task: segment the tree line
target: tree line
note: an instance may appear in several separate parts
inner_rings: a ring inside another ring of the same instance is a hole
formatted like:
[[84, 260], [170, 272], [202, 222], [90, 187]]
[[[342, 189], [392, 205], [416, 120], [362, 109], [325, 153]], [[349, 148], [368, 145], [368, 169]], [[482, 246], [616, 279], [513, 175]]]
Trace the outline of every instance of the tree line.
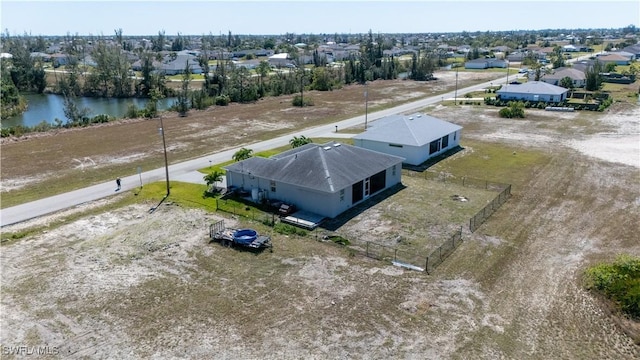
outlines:
[[[213, 66], [208, 57], [223, 41], [226, 46], [238, 46], [239, 37], [235, 37], [230, 34], [226, 37], [203, 36], [200, 55], [183, 71], [184, 75], [180, 88], [174, 89], [168, 86], [166, 76], [155, 68], [154, 62], [163, 60], [159, 52], [169, 46], [172, 51], [180, 51], [189, 44], [189, 39], [179, 34], [169, 44], [163, 30], [151, 40], [151, 47], [134, 49], [140, 64], [139, 72], [133, 72], [132, 65], [128, 57], [132, 48], [131, 43], [124, 39], [121, 29], [117, 29], [113, 38], [101, 36], [88, 39], [70, 35], [65, 37], [61, 51], [66, 57], [63, 71], [55, 71], [47, 82], [44, 60], [37, 56], [30, 56], [32, 52], [45, 50], [46, 44], [41, 37], [3, 35], [3, 44], [14, 57], [8, 61], [2, 61], [2, 96], [3, 114], [13, 115], [23, 110], [26, 105], [20, 94], [50, 92], [65, 95], [69, 122], [81, 122], [85, 115], [82, 109], [73, 108], [73, 98], [79, 96], [127, 98], [139, 97], [152, 99], [150, 106], [130, 115], [154, 117], [156, 114], [153, 101], [166, 97], [176, 97], [176, 108], [184, 115], [190, 108], [203, 109], [212, 105], [226, 105], [231, 102], [251, 102], [267, 96], [277, 96], [298, 93], [306, 90], [331, 91], [347, 84], [378, 80], [396, 79], [400, 72], [409, 71], [409, 78], [416, 80], [430, 80], [439, 63], [427, 54], [416, 54], [408, 67], [393, 56], [384, 56], [382, 52], [390, 46], [379, 34], [375, 39], [371, 31], [363, 40], [359, 55], [353, 55], [340, 66], [327, 67], [326, 57], [320, 55], [317, 50], [313, 51], [313, 66], [308, 67], [302, 66], [286, 71], [274, 71], [267, 61], [263, 61], [252, 71], [227, 59], [218, 59]], [[190, 67], [197, 64], [203, 69], [203, 82], [197, 89], [193, 87]], [[284, 49], [297, 56], [298, 50], [285, 45]], [[274, 47], [273, 39], [266, 39], [264, 45]], [[89, 57], [94, 63], [86, 65]]]

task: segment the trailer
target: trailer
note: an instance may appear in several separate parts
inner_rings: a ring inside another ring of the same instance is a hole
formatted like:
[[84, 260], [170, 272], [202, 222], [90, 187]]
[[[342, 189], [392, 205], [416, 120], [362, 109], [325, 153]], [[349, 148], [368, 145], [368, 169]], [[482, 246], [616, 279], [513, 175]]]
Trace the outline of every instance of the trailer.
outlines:
[[262, 235], [258, 234], [256, 230], [250, 229], [238, 229], [226, 228], [224, 224], [224, 219], [217, 222], [210, 225], [209, 233], [210, 241], [216, 241], [220, 242], [222, 246], [229, 247], [236, 246], [252, 250], [263, 250], [267, 248], [272, 251], [271, 236]]

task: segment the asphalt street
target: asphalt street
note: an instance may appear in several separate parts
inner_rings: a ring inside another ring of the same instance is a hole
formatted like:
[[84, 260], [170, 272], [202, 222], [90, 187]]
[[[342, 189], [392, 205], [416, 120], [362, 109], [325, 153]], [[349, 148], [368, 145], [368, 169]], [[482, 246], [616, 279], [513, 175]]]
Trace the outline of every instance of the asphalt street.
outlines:
[[[212, 165], [228, 161], [236, 151], [243, 147], [252, 149], [255, 153], [286, 145], [292, 137], [303, 135], [310, 138], [342, 136], [339, 130], [365, 123], [365, 114], [333, 123], [298, 131], [271, 139], [255, 143], [241, 144], [236, 148], [203, 156], [199, 158], [175, 164], [169, 166], [169, 181], [203, 182], [203, 175], [196, 170]], [[115, 180], [99, 184], [16, 206], [0, 210], [0, 226], [5, 226], [17, 223], [89, 202], [108, 197], [117, 194]], [[396, 114], [404, 114], [419, 110], [429, 105], [435, 104], [445, 99], [453, 98], [456, 91], [452, 91], [447, 93], [430, 97], [384, 110], [366, 114], [367, 122], [371, 122], [383, 117]], [[120, 191], [125, 191], [140, 187], [143, 184], [165, 180], [165, 167], [122, 178], [122, 187]], [[507, 82], [507, 76], [457, 90], [457, 98], [463, 97], [465, 93], [481, 90], [492, 84], [497, 84]], [[512, 74], [508, 79], [515, 79], [518, 74]], [[336, 134], [336, 125], [338, 130]]]

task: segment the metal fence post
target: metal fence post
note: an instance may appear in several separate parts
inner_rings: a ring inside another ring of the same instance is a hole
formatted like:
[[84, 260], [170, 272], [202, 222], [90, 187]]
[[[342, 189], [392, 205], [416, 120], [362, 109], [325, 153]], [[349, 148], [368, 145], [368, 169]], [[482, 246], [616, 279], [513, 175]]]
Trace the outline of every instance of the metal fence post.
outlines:
[[369, 247], [369, 242], [366, 242], [366, 256], [369, 257], [369, 251], [368, 253]]
[[394, 261], [397, 261], [397, 249], [394, 249]]
[[427, 255], [425, 265], [425, 270], [427, 273], [428, 275], [429, 273], [428, 268], [429, 258]]

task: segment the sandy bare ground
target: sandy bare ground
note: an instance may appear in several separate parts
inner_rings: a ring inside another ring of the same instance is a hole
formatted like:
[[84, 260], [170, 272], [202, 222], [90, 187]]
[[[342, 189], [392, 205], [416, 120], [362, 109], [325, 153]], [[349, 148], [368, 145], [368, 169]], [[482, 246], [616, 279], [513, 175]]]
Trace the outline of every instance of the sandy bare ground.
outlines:
[[[462, 139], [503, 143], [517, 148], [544, 151], [550, 158], [523, 187], [514, 189], [514, 197], [475, 234], [466, 234], [465, 243], [430, 276], [349, 254], [344, 249], [309, 238], [274, 237], [275, 252], [256, 255], [207, 243], [206, 227], [219, 216], [168, 205], [149, 215], [149, 204], [141, 204], [82, 219], [0, 249], [2, 266], [1, 345], [55, 346], [67, 358], [260, 358], [287, 359], [291, 358], [524, 359], [639, 359], [640, 349], [595, 298], [581, 288], [579, 274], [588, 265], [622, 252], [639, 255], [640, 176], [639, 108], [633, 107], [587, 117], [580, 113], [552, 113], [530, 110], [522, 121], [496, 118], [497, 109], [473, 107], [434, 107], [426, 112], [465, 126]], [[55, 215], [7, 229], [57, 221]], [[360, 231], [358, 221], [345, 223], [343, 231]], [[384, 232], [385, 222], [369, 225]], [[475, 149], [469, 148], [455, 156], [466, 156]]]

